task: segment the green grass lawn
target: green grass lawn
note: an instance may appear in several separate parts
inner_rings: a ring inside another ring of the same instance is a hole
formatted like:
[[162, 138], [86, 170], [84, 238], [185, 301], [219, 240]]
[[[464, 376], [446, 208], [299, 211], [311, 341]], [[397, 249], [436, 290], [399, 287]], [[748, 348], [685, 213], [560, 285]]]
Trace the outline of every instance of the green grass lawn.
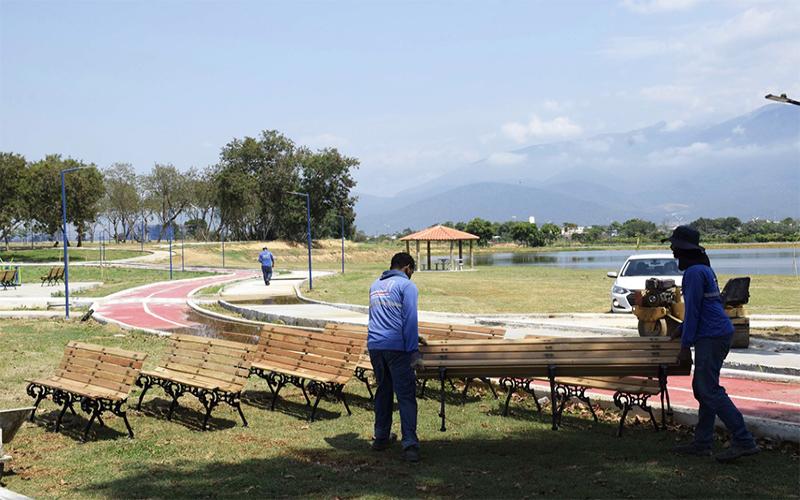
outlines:
[[[610, 289], [613, 281], [607, 277], [604, 270], [565, 269], [530, 266], [496, 267], [477, 267], [474, 271], [452, 272], [418, 272], [412, 276], [420, 291], [419, 306], [421, 310], [472, 313], [547, 313], [570, 312], [607, 312], [610, 308]], [[314, 280], [314, 291], [304, 288], [304, 294], [311, 298], [328, 301], [367, 305], [369, 286], [387, 266], [373, 265], [350, 266], [346, 273]], [[772, 276], [754, 275], [751, 282], [749, 311], [753, 313], [772, 314], [796, 314], [800, 309], [800, 281], [792, 276]], [[719, 275], [722, 284], [732, 276]]]
[[[63, 261], [63, 248], [57, 248], [16, 249], [8, 251], [0, 251], [0, 259], [6, 262], [23, 262], [27, 263], [48, 262], [59, 262]], [[100, 261], [100, 252], [98, 248], [85, 248], [69, 247], [69, 254], [70, 262], [93, 261]], [[105, 259], [109, 261], [125, 259], [147, 255], [148, 252], [142, 252], [138, 250], [128, 249], [115, 249], [107, 247], [105, 253]]]
[[[98, 266], [70, 266], [69, 273], [70, 283], [82, 281], [102, 281], [103, 285], [91, 289], [73, 292], [71, 290], [71, 295], [78, 296], [101, 297], [126, 289], [159, 281], [165, 281], [169, 279], [169, 272], [165, 270], [114, 267], [108, 266], [102, 268]], [[39, 277], [47, 275], [50, 270], [50, 266], [25, 266], [22, 270], [23, 283], [40, 283]], [[185, 271], [187, 272], [173, 271], [173, 279], [181, 279], [213, 275], [214, 273], [207, 272]]]
[[[128, 441], [120, 418], [104, 417], [108, 427], [95, 427], [96, 438], [83, 445], [76, 439], [85, 417], [65, 417], [65, 429], [58, 435], [47, 430], [56, 417], [57, 407], [50, 402], [43, 403], [34, 424], [25, 424], [9, 448], [15, 473], [4, 478], [10, 489], [36, 498], [188, 498], [230, 496], [261, 498], [284, 497], [461, 497], [480, 498], [533, 497], [602, 498], [677, 497], [716, 498], [798, 498], [798, 460], [796, 447], [778, 447], [725, 467], [707, 458], [685, 458], [672, 455], [669, 448], [687, 436], [679, 429], [656, 433], [645, 423], [630, 422], [623, 438], [615, 438], [614, 412], [607, 412], [600, 424], [594, 426], [585, 411], [574, 410], [565, 417], [563, 429], [551, 432], [546, 418], [537, 416], [529, 399], [514, 402], [510, 417], [499, 416], [499, 402], [476, 392], [465, 405], [449, 404], [447, 433], [439, 432], [438, 401], [431, 399], [420, 400], [418, 432], [422, 443], [423, 462], [414, 465], [401, 462], [399, 446], [378, 454], [369, 450], [372, 422], [371, 407], [359, 382], [346, 387], [354, 414], [346, 417], [339, 402], [321, 402], [318, 422], [308, 423], [301, 393], [289, 390], [274, 412], [264, 408], [269, 401], [263, 380], [250, 380], [243, 409], [251, 425], [243, 429], [234, 410], [222, 406], [215, 411], [212, 431], [196, 431], [200, 406], [187, 395], [171, 423], [164, 418], [169, 402], [159, 388], [149, 392], [141, 411], [128, 410], [136, 438]], [[25, 392], [25, 378], [51, 375], [67, 341], [74, 339], [150, 353], [149, 367], [160, 359], [168, 340], [100, 325], [57, 321], [3, 321], [0, 328], [0, 372], [0, 408], [31, 403]]]

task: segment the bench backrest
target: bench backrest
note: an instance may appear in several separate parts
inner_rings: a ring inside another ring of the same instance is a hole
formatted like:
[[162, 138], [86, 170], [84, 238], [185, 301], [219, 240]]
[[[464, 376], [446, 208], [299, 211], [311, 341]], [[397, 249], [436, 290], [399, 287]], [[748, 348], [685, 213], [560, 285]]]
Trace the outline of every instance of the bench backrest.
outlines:
[[56, 279], [63, 279], [64, 277], [64, 266], [55, 268], [56, 270], [54, 277]]
[[62, 360], [56, 371], [56, 376], [65, 379], [85, 384], [102, 387], [122, 393], [129, 393], [148, 354], [115, 348], [106, 347], [82, 342], [72, 341], [67, 344]]
[[328, 333], [299, 328], [275, 326], [266, 326], [262, 328], [257, 351], [254, 353], [253, 360], [256, 364], [260, 361], [271, 364], [304, 369], [339, 377], [351, 377], [366, 348], [366, 335], [341, 329], [334, 336]]
[[253, 345], [225, 340], [181, 334], [172, 334], [171, 339], [171, 348], [162, 367], [172, 371], [201, 377], [207, 381], [214, 381], [224, 384], [234, 386], [229, 388], [232, 393], [243, 389], [249, 376], [250, 357], [255, 349]]
[[517, 340], [467, 340], [433, 341], [419, 348], [423, 358], [423, 367], [417, 371], [420, 376], [438, 377], [440, 368], [445, 368], [449, 376], [498, 376], [540, 377], [549, 375], [549, 367], [554, 367], [558, 376], [620, 376], [625, 375], [658, 376], [659, 367], [665, 364], [670, 374], [689, 374], [690, 365], [682, 365], [677, 361], [681, 342], [665, 338], [594, 337], [590, 338], [529, 338]]
[[474, 339], [478, 340], [482, 339], [491, 340], [503, 339], [506, 331], [502, 328], [472, 325], [449, 324], [429, 322], [418, 322], [419, 333], [430, 340]]
[[5, 283], [10, 280], [14, 278], [10, 276], [9, 275], [10, 271], [6, 270], [0, 270], [0, 283]]

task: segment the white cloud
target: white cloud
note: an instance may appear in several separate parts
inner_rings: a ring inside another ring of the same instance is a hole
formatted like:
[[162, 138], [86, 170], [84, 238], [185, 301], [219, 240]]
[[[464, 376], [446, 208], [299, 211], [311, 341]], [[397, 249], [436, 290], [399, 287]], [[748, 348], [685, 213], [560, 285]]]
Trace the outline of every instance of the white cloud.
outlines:
[[738, 136], [744, 135], [745, 131], [745, 129], [740, 125], [738, 125], [734, 128], [733, 128], [731, 132], [735, 135], [740, 135]]
[[664, 12], [686, 10], [691, 9], [694, 5], [698, 3], [698, 0], [622, 0], [621, 5], [631, 11], [641, 14], [651, 14]]
[[575, 137], [582, 133], [582, 128], [578, 125], [574, 123], [567, 117], [561, 116], [549, 121], [543, 120], [534, 114], [527, 123], [512, 122], [505, 124], [501, 127], [503, 134], [518, 143], [524, 143], [530, 141], [560, 139]]
[[662, 131], [667, 132], [671, 132], [676, 131], [686, 126], [686, 123], [682, 120], [673, 120], [675, 121], [670, 121], [666, 123], [662, 130]]
[[609, 151], [611, 146], [614, 142], [612, 138], [605, 138], [601, 139], [586, 140], [581, 142], [580, 145], [581, 148], [587, 151], [595, 153], [604, 153]]
[[343, 148], [349, 145], [349, 141], [346, 139], [329, 132], [325, 132], [320, 134], [309, 136], [300, 137], [298, 141], [299, 145], [307, 146], [313, 149], [333, 148]]
[[487, 162], [491, 165], [500, 166], [515, 165], [523, 162], [527, 159], [527, 155], [509, 152], [500, 152], [491, 154], [487, 159]]

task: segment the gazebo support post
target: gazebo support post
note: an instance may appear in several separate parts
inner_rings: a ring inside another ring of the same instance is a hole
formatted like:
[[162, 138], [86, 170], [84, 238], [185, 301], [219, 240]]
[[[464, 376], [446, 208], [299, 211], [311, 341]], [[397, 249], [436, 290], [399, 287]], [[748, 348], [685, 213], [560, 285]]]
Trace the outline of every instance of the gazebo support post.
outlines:
[[408, 241], [406, 241], [406, 253], [410, 254], [410, 242]]
[[474, 267], [474, 263], [473, 246], [473, 242], [474, 241], [470, 240], [469, 245], [470, 268], [473, 269]]
[[463, 240], [459, 240], [458, 243], [458, 256], [459, 262], [463, 267]]
[[451, 239], [450, 244], [450, 248], [448, 266], [451, 271], [454, 270], [453, 259], [453, 255], [454, 243]]
[[430, 240], [427, 240], [427, 270], [430, 271], [431, 269], [431, 244]]
[[417, 265], [421, 267], [420, 264], [420, 241], [418, 240], [416, 240], [416, 259], [415, 261]]

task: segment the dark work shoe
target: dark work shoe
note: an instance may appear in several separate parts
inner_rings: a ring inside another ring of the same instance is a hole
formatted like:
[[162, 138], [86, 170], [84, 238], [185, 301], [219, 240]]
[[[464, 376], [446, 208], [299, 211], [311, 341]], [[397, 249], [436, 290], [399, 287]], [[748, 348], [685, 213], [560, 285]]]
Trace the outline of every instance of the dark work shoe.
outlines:
[[420, 461], [420, 455], [418, 446], [411, 446], [404, 449], [403, 452], [403, 460], [414, 463]]
[[721, 463], [727, 463], [732, 462], [741, 457], [746, 456], [754, 455], [760, 452], [760, 448], [754, 444], [751, 446], [745, 446], [731, 445], [728, 449], [723, 451], [715, 456], [716, 460]]
[[700, 447], [694, 443], [684, 444], [673, 447], [672, 452], [681, 455], [687, 455], [705, 457], [709, 457], [713, 455], [711, 448], [704, 448]]
[[374, 439], [371, 447], [373, 451], [382, 451], [390, 447], [394, 443], [396, 442], [398, 437], [396, 433], [391, 433], [389, 438], [385, 439], [377, 440], [379, 439]]

